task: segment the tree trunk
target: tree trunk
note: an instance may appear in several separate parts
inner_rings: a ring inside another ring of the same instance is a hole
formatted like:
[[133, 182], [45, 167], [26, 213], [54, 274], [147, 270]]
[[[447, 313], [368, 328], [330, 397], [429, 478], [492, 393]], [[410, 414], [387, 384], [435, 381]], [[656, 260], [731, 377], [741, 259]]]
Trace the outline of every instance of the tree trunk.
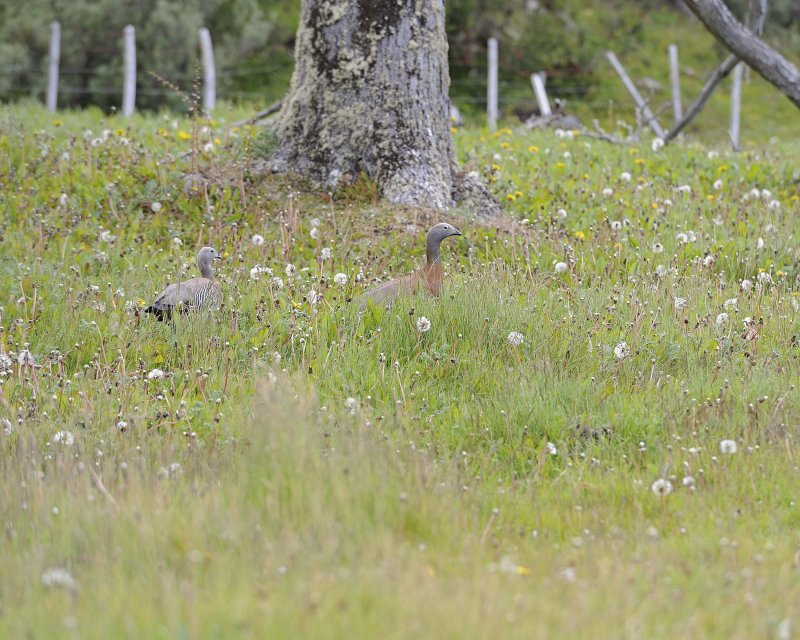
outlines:
[[444, 0], [303, 0], [296, 42], [295, 67], [290, 89], [276, 126], [280, 144], [270, 163], [273, 171], [293, 171], [307, 176], [320, 186], [333, 187], [341, 181], [352, 180], [362, 171], [377, 183], [384, 198], [395, 203], [446, 208], [454, 204], [454, 189], [458, 189], [449, 119], [449, 76], [444, 16]]
[[722, 44], [788, 97], [800, 109], [800, 70], [794, 65], [762, 41], [751, 31], [738, 22], [722, 0], [684, 0], [687, 6]]

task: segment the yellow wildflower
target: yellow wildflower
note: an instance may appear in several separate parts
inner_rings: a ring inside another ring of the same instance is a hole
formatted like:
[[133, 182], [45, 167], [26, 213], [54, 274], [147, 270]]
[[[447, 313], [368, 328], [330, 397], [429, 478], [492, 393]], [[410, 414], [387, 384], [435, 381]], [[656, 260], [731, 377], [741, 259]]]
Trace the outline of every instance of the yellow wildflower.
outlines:
[[514, 201], [516, 200], [516, 196], [513, 194], [509, 193], [506, 197], [509, 201]]
[[178, 131], [176, 135], [179, 140], [191, 140], [192, 136], [188, 133], [184, 131], [180, 130], [181, 131]]
[[528, 151], [533, 153], [537, 153], [539, 152], [539, 148], [535, 145], [532, 145], [528, 147]]
[[578, 240], [584, 240], [585, 236], [584, 232], [582, 231], [576, 231], [575, 234], [575, 238]]
[[56, 119], [53, 121], [53, 125], [57, 127], [58, 127], [62, 126], [63, 122], [61, 119]]
[[458, 128], [454, 126], [453, 125], [450, 129], [451, 133], [454, 134], [458, 131]]
[[511, 144], [505, 141], [500, 144], [501, 148], [505, 149], [509, 149], [511, 148]]

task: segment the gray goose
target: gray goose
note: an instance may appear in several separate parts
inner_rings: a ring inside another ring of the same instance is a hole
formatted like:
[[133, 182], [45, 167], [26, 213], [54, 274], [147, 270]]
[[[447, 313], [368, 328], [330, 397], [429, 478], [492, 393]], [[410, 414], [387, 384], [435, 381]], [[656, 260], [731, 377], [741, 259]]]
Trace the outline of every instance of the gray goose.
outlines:
[[446, 223], [439, 223], [432, 227], [426, 236], [426, 264], [409, 274], [379, 285], [367, 291], [362, 298], [365, 303], [367, 299], [374, 304], [387, 304], [392, 302], [402, 293], [411, 293], [421, 288], [430, 294], [436, 296], [440, 295], [443, 276], [443, 270], [441, 260], [441, 242], [448, 237], [463, 235], [453, 226]]
[[213, 247], [204, 247], [198, 252], [197, 263], [201, 276], [167, 286], [144, 311], [153, 314], [159, 322], [171, 320], [173, 311], [177, 307], [178, 313], [185, 313], [190, 310], [217, 307], [221, 304], [222, 299], [220, 287], [214, 279], [214, 272], [211, 266], [212, 261], [222, 258]]

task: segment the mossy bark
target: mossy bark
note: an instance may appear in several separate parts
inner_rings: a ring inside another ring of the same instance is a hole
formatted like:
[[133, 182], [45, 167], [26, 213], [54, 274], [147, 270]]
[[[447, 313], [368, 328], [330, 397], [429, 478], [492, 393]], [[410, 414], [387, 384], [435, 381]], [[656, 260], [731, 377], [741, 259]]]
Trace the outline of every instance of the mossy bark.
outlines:
[[454, 154], [449, 123], [449, 76], [443, 0], [303, 0], [300, 25], [297, 33], [294, 75], [276, 128], [281, 144], [271, 160], [273, 171], [293, 171], [306, 175], [320, 185], [333, 186], [364, 172], [378, 184], [383, 198], [396, 203], [446, 208], [454, 204]]

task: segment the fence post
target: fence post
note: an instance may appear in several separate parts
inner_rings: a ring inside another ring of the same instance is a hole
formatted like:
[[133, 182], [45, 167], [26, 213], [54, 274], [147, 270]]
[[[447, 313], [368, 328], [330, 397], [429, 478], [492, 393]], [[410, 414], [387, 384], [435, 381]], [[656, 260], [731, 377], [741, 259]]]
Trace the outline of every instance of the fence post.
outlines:
[[132, 25], [128, 25], [123, 29], [124, 39], [124, 67], [122, 112], [123, 116], [128, 117], [132, 115], [134, 111], [136, 92], [136, 60], [135, 37], [135, 29]]
[[670, 66], [670, 73], [672, 93], [674, 121], [677, 123], [681, 120], [683, 115], [682, 108], [680, 84], [680, 73], [678, 55], [678, 46], [671, 43], [668, 47]]
[[531, 81], [541, 116], [548, 116], [552, 115], [552, 112], [546, 92], [544, 82], [544, 72], [531, 74]]
[[731, 109], [730, 130], [729, 132], [731, 144], [734, 151], [738, 151], [740, 147], [740, 119], [741, 91], [743, 70], [744, 64], [739, 62], [734, 69], [732, 79], [733, 81], [731, 95]]
[[617, 58], [615, 54], [611, 51], [607, 51], [606, 55], [609, 61], [617, 73], [643, 115], [645, 119], [645, 123], [655, 132], [657, 136], [663, 140], [666, 134], [658, 122], [655, 116], [649, 108], [646, 102], [640, 94]]
[[208, 29], [204, 27], [199, 30], [199, 35], [204, 76], [203, 97], [203, 104], [206, 115], [210, 115], [215, 108], [216, 96], [216, 78], [213, 48], [210, 33]]
[[493, 132], [496, 128], [498, 112], [498, 43], [496, 38], [490, 38], [488, 41], [488, 61], [487, 106], [488, 129]]
[[46, 103], [48, 111], [55, 112], [57, 107], [60, 57], [60, 23], [57, 21], [53, 21], [50, 26], [51, 27], [49, 57], [48, 80]]

